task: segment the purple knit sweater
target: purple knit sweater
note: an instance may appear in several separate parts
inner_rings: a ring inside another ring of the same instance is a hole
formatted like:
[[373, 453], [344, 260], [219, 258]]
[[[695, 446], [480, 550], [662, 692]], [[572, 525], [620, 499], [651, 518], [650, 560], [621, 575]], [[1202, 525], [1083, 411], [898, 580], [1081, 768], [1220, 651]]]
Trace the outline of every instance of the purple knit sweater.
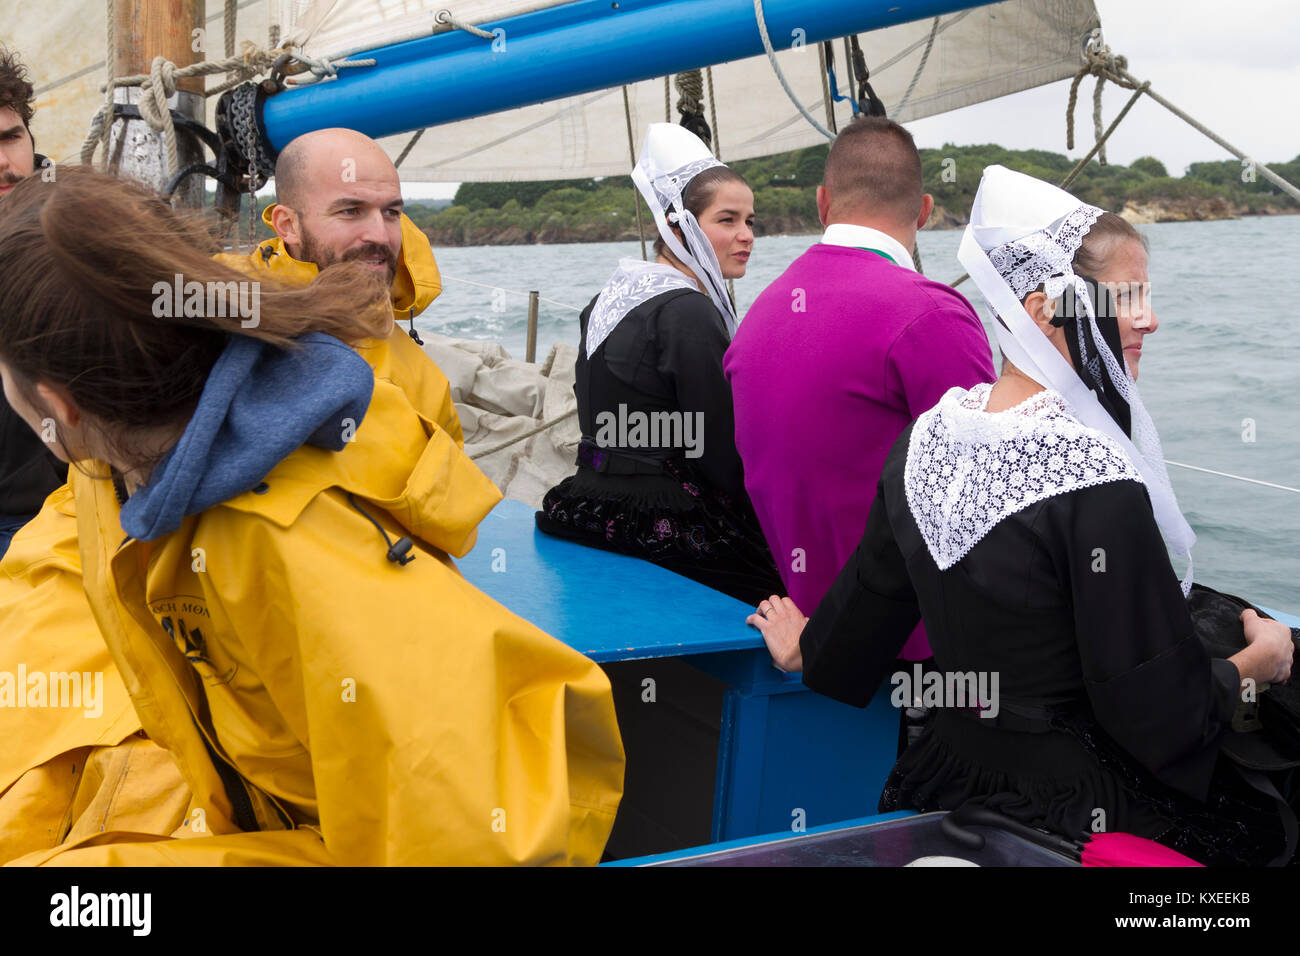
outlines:
[[[724, 370], [734, 392], [736, 444], [744, 465], [745, 484], [790, 597], [810, 617], [863, 535], [886, 455], [904, 428], [954, 386], [968, 387], [995, 379], [988, 339], [972, 306], [956, 291], [866, 250], [816, 243], [761, 293], [743, 320], [725, 358]], [[903, 651], [913, 661], [931, 656], [922, 626], [918, 626]]]

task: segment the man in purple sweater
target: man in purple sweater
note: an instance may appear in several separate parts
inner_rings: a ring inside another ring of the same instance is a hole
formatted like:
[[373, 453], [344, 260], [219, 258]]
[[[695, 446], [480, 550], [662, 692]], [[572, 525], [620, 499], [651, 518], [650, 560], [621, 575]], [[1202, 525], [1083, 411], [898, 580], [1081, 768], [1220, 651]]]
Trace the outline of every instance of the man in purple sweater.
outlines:
[[[933, 207], [933, 197], [922, 193], [921, 163], [911, 136], [903, 127], [885, 118], [863, 117], [841, 131], [831, 147], [817, 201], [825, 235], [758, 296], [725, 355], [724, 370], [734, 392], [736, 444], [744, 465], [745, 484], [791, 600], [809, 617], [862, 537], [885, 457], [904, 428], [954, 386], [965, 388], [995, 379], [988, 339], [973, 308], [961, 294], [916, 272], [910, 252]], [[920, 625], [904, 647], [903, 657], [917, 661], [931, 656]]]

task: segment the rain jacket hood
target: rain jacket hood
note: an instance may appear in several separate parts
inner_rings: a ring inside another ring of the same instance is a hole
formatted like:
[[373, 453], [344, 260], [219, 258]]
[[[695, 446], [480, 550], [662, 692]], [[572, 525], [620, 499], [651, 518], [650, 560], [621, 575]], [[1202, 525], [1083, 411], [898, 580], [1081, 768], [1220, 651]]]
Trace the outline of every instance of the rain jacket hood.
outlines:
[[[187, 832], [170, 841], [109, 832], [25, 862], [156, 864], [181, 861], [388, 864], [592, 863], [599, 861], [622, 792], [623, 754], [608, 681], [595, 663], [517, 617], [465, 581], [447, 555], [464, 555], [500, 494], [445, 430], [415, 410], [403, 389], [377, 378], [366, 414], [341, 452], [305, 443], [273, 467], [258, 486], [182, 520], [178, 529], [151, 541], [123, 537], [118, 499], [111, 481], [83, 479], [73, 483], [86, 594], [146, 733], [172, 755], [191, 794]], [[411, 537], [415, 560], [401, 566], [386, 558], [391, 541]]]
[[[446, 377], [410, 336], [395, 328], [387, 338], [361, 340], [356, 348], [373, 370], [376, 378], [394, 383], [405, 391], [418, 412], [435, 422], [463, 448], [463, 433]], [[408, 319], [423, 311], [441, 292], [440, 276], [428, 239], [407, 217], [402, 216], [402, 252], [390, 294], [395, 319]], [[278, 237], [262, 242], [248, 254], [222, 253], [213, 258], [254, 278], [265, 274], [288, 285], [303, 286], [314, 280], [319, 271], [316, 264], [295, 259], [286, 250], [282, 239]], [[263, 219], [269, 226], [273, 204], [263, 212]]]
[[326, 334], [313, 333], [300, 337], [297, 349], [283, 350], [245, 336], [234, 335], [210, 373], [194, 413], [181, 438], [154, 469], [148, 484], [131, 496], [122, 509], [121, 523], [128, 535], [150, 541], [177, 529], [184, 518], [257, 487], [270, 470], [302, 444], [339, 451], [362, 421], [376, 381], [368, 364], [346, 344]]

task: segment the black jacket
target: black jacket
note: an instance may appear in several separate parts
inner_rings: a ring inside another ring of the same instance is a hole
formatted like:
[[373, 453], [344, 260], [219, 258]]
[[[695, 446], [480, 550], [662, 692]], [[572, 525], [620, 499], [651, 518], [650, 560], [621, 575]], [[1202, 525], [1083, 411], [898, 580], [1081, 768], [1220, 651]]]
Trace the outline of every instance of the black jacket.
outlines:
[[66, 482], [68, 466], [57, 458], [48, 447], [4, 400], [0, 398], [0, 515], [10, 517], [36, 514], [49, 494]]

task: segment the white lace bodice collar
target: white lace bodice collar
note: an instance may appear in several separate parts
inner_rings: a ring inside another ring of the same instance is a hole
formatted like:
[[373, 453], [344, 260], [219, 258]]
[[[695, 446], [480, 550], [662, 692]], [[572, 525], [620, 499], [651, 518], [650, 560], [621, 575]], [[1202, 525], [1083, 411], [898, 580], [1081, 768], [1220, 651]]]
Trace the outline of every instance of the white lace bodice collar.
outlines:
[[992, 388], [987, 382], [966, 390], [952, 388], [934, 408], [917, 418], [909, 441], [904, 480], [908, 505], [933, 559], [942, 571], [959, 562], [998, 522], [1038, 501], [1085, 487], [1124, 479], [1141, 480], [1140, 475], [1112, 438], [1077, 421], [1064, 397], [1048, 388], [1011, 408], [995, 413], [985, 411]]
[[587, 323], [586, 354], [590, 358], [621, 320], [635, 307], [665, 292], [677, 289], [699, 290], [699, 286], [679, 270], [667, 265], [624, 257], [595, 302]]

